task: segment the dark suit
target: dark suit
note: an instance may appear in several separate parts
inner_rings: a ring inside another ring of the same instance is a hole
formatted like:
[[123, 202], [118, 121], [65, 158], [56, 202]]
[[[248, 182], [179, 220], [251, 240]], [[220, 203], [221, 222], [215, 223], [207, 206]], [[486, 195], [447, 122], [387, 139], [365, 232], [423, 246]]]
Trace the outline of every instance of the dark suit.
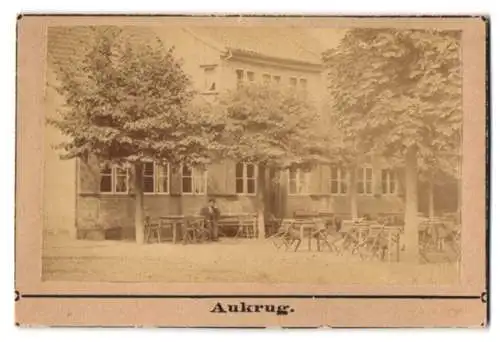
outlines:
[[220, 209], [209, 206], [206, 206], [201, 209], [200, 214], [204, 217], [205, 221], [205, 227], [210, 231], [211, 239], [214, 240], [218, 239], [218, 222], [220, 215]]

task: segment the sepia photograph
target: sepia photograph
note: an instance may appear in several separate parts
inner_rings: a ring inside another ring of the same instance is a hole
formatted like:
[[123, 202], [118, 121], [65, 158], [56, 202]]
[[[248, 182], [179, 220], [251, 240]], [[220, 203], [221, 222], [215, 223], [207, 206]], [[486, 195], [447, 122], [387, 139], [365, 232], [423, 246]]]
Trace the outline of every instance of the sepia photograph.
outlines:
[[[19, 73], [18, 84], [37, 90], [36, 112], [22, 114], [25, 121], [36, 116], [36, 134], [21, 128], [17, 145], [36, 140], [37, 148], [29, 151], [39, 166], [24, 165], [23, 174], [36, 173], [36, 198], [23, 195], [18, 200], [37, 202], [36, 229], [30, 229], [30, 244], [41, 251], [21, 249], [31, 265], [37, 265], [30, 276], [43, 285], [24, 292], [58, 294], [94, 286], [93, 295], [100, 284], [129, 289], [144, 286], [176, 286], [176, 294], [189, 287], [195, 294], [211, 293], [208, 284], [219, 284], [226, 293], [238, 293], [240, 283], [264, 293], [283, 293], [279, 286], [287, 286], [286, 294], [301, 293], [310, 286], [323, 289], [322, 293], [359, 293], [348, 288], [365, 289], [364, 294], [455, 295], [480, 305], [474, 309], [477, 326], [484, 326], [486, 254], [485, 139], [486, 97], [485, 70], [484, 53], [470, 46], [486, 47], [484, 18], [424, 19], [402, 23], [390, 18], [369, 22], [354, 18], [218, 17], [146, 17], [141, 20], [109, 18], [34, 17], [20, 18], [20, 39], [23, 43], [22, 26], [39, 19], [36, 36], [36, 81]], [[212, 300], [206, 307], [205, 312], [275, 312], [279, 316], [293, 315], [298, 307]], [[31, 53], [18, 49], [19, 64]], [[28, 241], [18, 234], [17, 244]]]

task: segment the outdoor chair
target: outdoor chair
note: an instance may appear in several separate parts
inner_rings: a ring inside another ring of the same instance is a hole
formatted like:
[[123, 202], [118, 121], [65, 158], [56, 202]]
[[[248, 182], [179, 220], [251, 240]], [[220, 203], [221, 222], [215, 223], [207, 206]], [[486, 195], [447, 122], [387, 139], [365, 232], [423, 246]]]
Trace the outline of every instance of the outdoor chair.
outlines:
[[[312, 232], [312, 238], [316, 239], [317, 245], [317, 250], [321, 252], [321, 245], [325, 245], [330, 249], [328, 250], [333, 251], [333, 248], [328, 239], [328, 230], [326, 224], [327, 223], [320, 219], [314, 219], [313, 221], [316, 227]], [[336, 245], [334, 249], [337, 249]]]
[[238, 217], [238, 229], [236, 234], [235, 237], [251, 238], [255, 238], [257, 234], [256, 228], [257, 226], [257, 219], [256, 215], [245, 215]]
[[270, 237], [273, 243], [278, 250], [285, 245], [285, 250], [288, 250], [296, 242], [295, 251], [297, 251], [301, 243], [302, 239], [300, 232], [295, 227], [295, 219], [283, 219], [277, 233]]
[[389, 244], [387, 240], [388, 236], [384, 230], [384, 225], [369, 225], [366, 235], [360, 243], [358, 247], [360, 256], [362, 260], [377, 258], [383, 261], [387, 249]]
[[204, 219], [199, 217], [185, 217], [183, 221], [182, 227], [182, 238], [183, 244], [192, 243], [196, 243], [208, 240], [210, 236], [209, 230], [204, 227]]
[[357, 221], [349, 220], [343, 221], [342, 227], [340, 231], [343, 237], [342, 250], [344, 251], [349, 250], [351, 254], [357, 253], [364, 240], [367, 231], [369, 226], [369, 222], [361, 220]]
[[157, 242], [161, 244], [161, 229], [160, 225], [157, 221], [153, 220], [152, 220], [150, 216], [146, 216], [145, 219], [144, 223], [145, 235], [144, 233], [146, 243], [149, 243], [151, 237], [155, 237], [156, 234]]

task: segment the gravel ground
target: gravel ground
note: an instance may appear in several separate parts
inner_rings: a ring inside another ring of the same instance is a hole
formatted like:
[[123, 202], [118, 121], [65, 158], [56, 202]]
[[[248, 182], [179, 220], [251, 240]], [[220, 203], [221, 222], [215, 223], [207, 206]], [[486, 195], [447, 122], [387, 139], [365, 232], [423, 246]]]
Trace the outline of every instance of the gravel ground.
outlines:
[[333, 284], [416, 284], [450, 284], [458, 281], [458, 269], [456, 263], [444, 263], [413, 265], [372, 261], [361, 261], [355, 256], [341, 256], [331, 252], [307, 251], [307, 243], [297, 252], [277, 250], [270, 241], [262, 241], [242, 239], [224, 239], [219, 242], [194, 245], [174, 245], [168, 242], [160, 244], [138, 245], [130, 241], [94, 241], [72, 240], [64, 236], [46, 235], [44, 239], [42, 274], [44, 280], [74, 281], [129, 282], [229, 282]]

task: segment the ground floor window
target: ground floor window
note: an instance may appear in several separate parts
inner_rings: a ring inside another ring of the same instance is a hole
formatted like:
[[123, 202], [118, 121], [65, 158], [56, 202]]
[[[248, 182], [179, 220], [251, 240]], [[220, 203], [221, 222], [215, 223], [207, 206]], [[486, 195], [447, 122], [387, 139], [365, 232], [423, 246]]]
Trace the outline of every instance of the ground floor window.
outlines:
[[358, 194], [372, 194], [373, 192], [373, 171], [371, 167], [363, 167], [358, 169], [357, 178], [357, 190]]
[[207, 171], [197, 168], [190, 167], [186, 166], [182, 166], [182, 193], [187, 194], [205, 194], [207, 186]]
[[170, 189], [169, 185], [170, 171], [170, 165], [168, 164], [163, 165], [151, 162], [147, 162], [149, 163], [144, 163], [143, 170], [143, 188], [145, 193], [161, 193], [168, 194]]
[[385, 194], [395, 194], [396, 192], [396, 185], [397, 187], [396, 176], [394, 170], [387, 169], [383, 169], [381, 175], [382, 189], [382, 193]]
[[120, 167], [107, 164], [101, 167], [100, 174], [100, 189], [99, 189], [101, 193], [128, 193], [129, 179], [129, 173], [127, 168]]
[[236, 164], [236, 192], [239, 194], [255, 194], [256, 192], [257, 168], [255, 164], [243, 163], [240, 162]]
[[289, 170], [289, 175], [288, 190], [289, 194], [309, 194], [309, 190], [310, 172], [308, 172], [298, 168], [293, 168]]
[[331, 167], [330, 170], [330, 193], [333, 194], [346, 194], [347, 192], [347, 176], [345, 170], [341, 168], [337, 167]]

